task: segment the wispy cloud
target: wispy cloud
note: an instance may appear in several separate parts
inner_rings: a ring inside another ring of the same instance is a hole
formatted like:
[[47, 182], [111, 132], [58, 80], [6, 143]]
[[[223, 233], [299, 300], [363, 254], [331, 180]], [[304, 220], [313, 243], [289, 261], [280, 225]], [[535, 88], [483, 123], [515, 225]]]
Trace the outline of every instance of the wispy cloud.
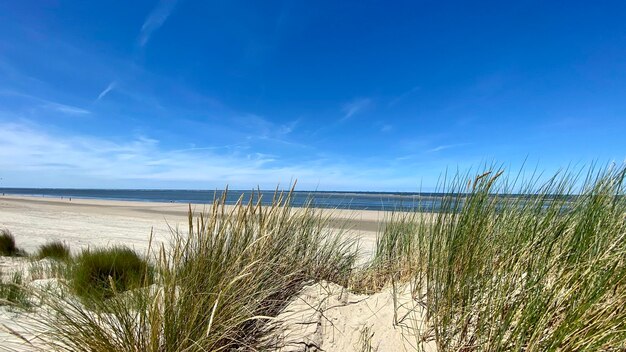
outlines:
[[356, 99], [343, 105], [341, 109], [344, 115], [340, 120], [341, 122], [345, 121], [349, 119], [355, 115], [364, 111], [370, 107], [372, 103], [372, 100], [368, 98], [359, 98], [361, 99]]
[[88, 110], [81, 108], [73, 106], [57, 103], [51, 102], [45, 103], [45, 107], [65, 114], [78, 115], [84, 115], [92, 113]]
[[[213, 188], [228, 185], [244, 189], [252, 187], [273, 188], [278, 184], [287, 185], [297, 178], [301, 189], [369, 189], [373, 187], [394, 187], [408, 182], [397, 177], [383, 167], [373, 168], [339, 162], [331, 162], [317, 159], [285, 163], [279, 155], [220, 147], [203, 146], [186, 149], [165, 148], [158, 140], [143, 136], [136, 136], [124, 142], [86, 135], [70, 135], [57, 132], [49, 134], [42, 126], [32, 123], [0, 121], [0, 128], [3, 132], [3, 137], [0, 141], [0, 168], [4, 186], [67, 187], [160, 187], [164, 186]], [[378, 180], [386, 180], [383, 186]]]
[[144, 22], [142, 26], [139, 38], [139, 43], [142, 47], [146, 45], [154, 31], [160, 28], [171, 14], [179, 0], [160, 0], [156, 7], [152, 11], [148, 16]]
[[397, 96], [390, 100], [388, 105], [389, 107], [393, 107], [394, 106], [414, 93], [418, 91], [422, 87], [418, 86], [415, 86], [410, 89]]
[[289, 136], [296, 128], [300, 121], [299, 119], [293, 120], [283, 124], [275, 123], [261, 116], [254, 114], [243, 114], [232, 117], [232, 122], [234, 122], [237, 130], [247, 132], [247, 139], [254, 140], [254, 139], [268, 141], [286, 145], [302, 147], [308, 147], [306, 145], [289, 140]]
[[73, 115], [84, 115], [92, 113], [89, 110], [76, 106], [57, 102], [17, 91], [11, 90], [0, 90], [0, 96], [10, 96], [14, 102], [19, 102], [32, 111], [32, 109], [50, 111]]
[[381, 127], [380, 131], [383, 132], [391, 132], [393, 130], [393, 126], [389, 124], [385, 124]]
[[97, 101], [101, 100], [103, 98], [115, 88], [117, 84], [116, 81], [113, 81], [108, 84], [108, 85], [98, 96], [96, 100]]
[[426, 151], [428, 153], [434, 153], [449, 149], [455, 148], [468, 145], [468, 143], [460, 143], [458, 144], [439, 145], [439, 146], [433, 148]]

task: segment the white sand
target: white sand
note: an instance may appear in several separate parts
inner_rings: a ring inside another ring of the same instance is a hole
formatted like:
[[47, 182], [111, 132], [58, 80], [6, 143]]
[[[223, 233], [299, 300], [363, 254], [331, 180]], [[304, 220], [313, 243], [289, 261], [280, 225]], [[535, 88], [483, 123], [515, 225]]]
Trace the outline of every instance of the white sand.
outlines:
[[[116, 244], [123, 244], [141, 251], [146, 249], [151, 230], [156, 240], [167, 240], [171, 232], [168, 226], [186, 229], [189, 205], [174, 203], [140, 202], [84, 199], [69, 199], [32, 197], [2, 196], [0, 200], [0, 228], [7, 228], [13, 233], [20, 247], [30, 252], [35, 251], [39, 245], [54, 240], [63, 240], [75, 250], [89, 247]], [[348, 226], [351, 234], [361, 236], [365, 250], [373, 248], [379, 223], [388, 213], [375, 211], [336, 210], [323, 210], [332, 215], [334, 220], [331, 225], [339, 228]], [[206, 205], [192, 205], [193, 210], [200, 211], [206, 209]]]
[[335, 284], [322, 282], [304, 288], [277, 318], [277, 333], [270, 337], [270, 343], [281, 346], [280, 352], [309, 351], [348, 352], [375, 351], [421, 351], [426, 352], [437, 351], [436, 345], [424, 322], [425, 313], [423, 307], [416, 304], [411, 295], [409, 286], [402, 287], [394, 294], [391, 287], [373, 295], [359, 295], [347, 292], [344, 288]]

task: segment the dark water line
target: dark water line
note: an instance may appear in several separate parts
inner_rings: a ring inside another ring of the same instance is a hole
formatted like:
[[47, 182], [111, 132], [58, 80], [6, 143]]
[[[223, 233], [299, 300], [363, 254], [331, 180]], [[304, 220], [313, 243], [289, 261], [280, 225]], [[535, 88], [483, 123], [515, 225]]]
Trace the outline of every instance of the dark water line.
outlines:
[[[297, 191], [292, 193], [291, 204], [297, 207], [309, 205], [321, 208], [352, 209], [357, 210], [411, 210], [432, 211], [441, 206], [441, 195], [433, 193], [383, 193], [361, 192], [307, 192]], [[224, 191], [194, 190], [151, 190], [77, 189], [25, 188], [0, 188], [1, 193], [9, 195], [16, 195], [61, 198], [59, 197], [73, 198], [136, 201], [206, 204], [212, 203], [213, 199], [221, 197]], [[242, 195], [247, 201], [252, 195], [256, 199], [260, 193], [262, 204], [271, 204], [276, 191], [253, 191], [229, 190], [226, 197], [226, 204], [235, 204]]]
[[[419, 193], [362, 192], [296, 191], [291, 194], [291, 204], [296, 207], [311, 206], [321, 208], [362, 210], [374, 210], [395, 211], [393, 210], [428, 212], [439, 211], [443, 208], [447, 211], [456, 208], [451, 202], [461, 205], [464, 201], [465, 194]], [[214, 199], [222, 197], [224, 190], [151, 190], [129, 189], [73, 189], [39, 188], [0, 188], [1, 194], [45, 197], [94, 199], [132, 201], [207, 204], [212, 203]], [[262, 204], [266, 205], [271, 204], [276, 191], [255, 191], [229, 190], [226, 196], [226, 204], [234, 204], [243, 196], [244, 201], [261, 196]], [[526, 199], [530, 199], [533, 195], [500, 194], [496, 196], [502, 200], [513, 197], [524, 203]], [[576, 196], [543, 195], [546, 207], [551, 200], [564, 199], [571, 200]]]

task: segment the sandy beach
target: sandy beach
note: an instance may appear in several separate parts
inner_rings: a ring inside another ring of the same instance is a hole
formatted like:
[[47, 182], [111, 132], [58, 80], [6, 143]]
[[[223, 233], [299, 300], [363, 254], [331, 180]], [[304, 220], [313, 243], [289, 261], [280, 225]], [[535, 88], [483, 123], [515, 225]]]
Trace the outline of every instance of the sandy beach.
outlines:
[[[35, 251], [39, 245], [55, 240], [65, 241], [75, 252], [87, 247], [123, 244], [141, 252], [147, 248], [151, 231], [156, 241], [168, 240], [172, 228], [186, 229], [189, 204], [107, 200], [66, 198], [19, 196], [5, 196], [0, 197], [0, 228], [6, 228], [13, 233], [19, 246], [29, 252]], [[322, 209], [323, 214], [332, 216], [328, 226], [337, 231], [343, 229], [347, 235], [360, 237], [362, 251], [366, 256], [373, 247], [380, 224], [390, 213], [379, 211], [331, 209]], [[191, 204], [191, 208], [196, 212], [207, 210], [207, 204]]]

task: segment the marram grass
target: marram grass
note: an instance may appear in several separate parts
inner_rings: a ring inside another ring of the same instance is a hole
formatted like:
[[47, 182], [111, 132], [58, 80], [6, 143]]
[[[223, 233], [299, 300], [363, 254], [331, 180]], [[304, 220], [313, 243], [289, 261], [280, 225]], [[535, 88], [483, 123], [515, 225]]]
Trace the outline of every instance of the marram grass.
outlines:
[[54, 241], [41, 245], [38, 249], [36, 256], [37, 259], [42, 259], [47, 258], [64, 261], [70, 259], [70, 249], [68, 245], [60, 241]]
[[42, 292], [41, 297], [49, 309], [39, 318], [40, 329], [47, 332], [44, 337], [50, 348], [68, 351], [217, 351], [264, 349], [261, 338], [269, 332], [272, 319], [305, 284], [320, 280], [327, 280], [347, 284], [356, 256], [353, 241], [344, 241], [340, 234], [334, 234], [325, 227], [328, 219], [315, 209], [309, 208], [296, 211], [289, 206], [289, 194], [277, 194], [272, 206], [262, 208], [259, 201], [240, 202], [234, 207], [225, 206], [225, 198], [217, 200], [208, 211], [196, 216], [190, 210], [188, 231], [173, 230], [171, 246], [156, 248], [154, 284], [148, 287], [118, 293], [106, 298], [89, 294], [81, 302], [65, 295]]
[[[512, 180], [501, 172], [481, 172], [478, 176], [460, 175], [442, 183], [442, 209], [434, 214], [394, 213], [379, 235], [373, 261], [364, 269], [354, 269], [354, 243], [324, 228], [329, 220], [314, 209], [293, 210], [289, 205], [289, 195], [278, 195], [273, 206], [261, 207], [259, 202], [240, 203], [233, 207], [225, 207], [223, 197], [202, 215], [189, 215], [188, 231], [173, 230], [171, 246], [156, 248], [153, 260], [155, 268], [155, 284], [84, 304], [70, 297], [41, 293], [52, 314], [42, 315], [41, 323], [47, 330], [46, 340], [55, 348], [68, 351], [209, 351], [264, 350], [270, 347], [262, 344], [274, 317], [306, 283], [326, 279], [362, 292], [377, 291], [390, 284], [412, 284], [414, 300], [427, 311], [428, 337], [416, 330], [417, 338], [434, 339], [440, 351], [623, 351], [626, 347], [626, 200], [624, 193], [625, 167], [609, 167], [589, 172], [584, 179], [564, 172], [545, 182]], [[362, 346], [371, 346], [366, 338]]]
[[12, 308], [23, 309], [29, 308], [31, 304], [29, 300], [29, 292], [23, 285], [23, 278], [21, 272], [15, 272], [8, 278], [0, 279], [0, 306], [8, 306]]
[[120, 246], [110, 248], [87, 249], [83, 251], [70, 266], [70, 282], [73, 293], [89, 301], [109, 298], [118, 293], [152, 284], [152, 269], [145, 259], [129, 248]]
[[[434, 338], [441, 351], [620, 351], [626, 348], [626, 200], [624, 196], [625, 167], [610, 167], [590, 172], [585, 179], [580, 179], [565, 173], [540, 184], [535, 181], [524, 183], [507, 180], [501, 172], [485, 172], [474, 178], [458, 177], [444, 185], [443, 208], [428, 222], [405, 218], [395, 222], [405, 231], [385, 231], [379, 240], [377, 254], [369, 270], [374, 272], [384, 265], [399, 268], [386, 278], [413, 281], [416, 299], [426, 306], [429, 324], [434, 328]], [[522, 195], [510, 196], [512, 192], [520, 190]], [[412, 227], [405, 224], [407, 220], [415, 222]]]
[[15, 238], [13, 234], [9, 230], [5, 229], [0, 229], [0, 256], [25, 256], [26, 254], [24, 251], [16, 246]]

